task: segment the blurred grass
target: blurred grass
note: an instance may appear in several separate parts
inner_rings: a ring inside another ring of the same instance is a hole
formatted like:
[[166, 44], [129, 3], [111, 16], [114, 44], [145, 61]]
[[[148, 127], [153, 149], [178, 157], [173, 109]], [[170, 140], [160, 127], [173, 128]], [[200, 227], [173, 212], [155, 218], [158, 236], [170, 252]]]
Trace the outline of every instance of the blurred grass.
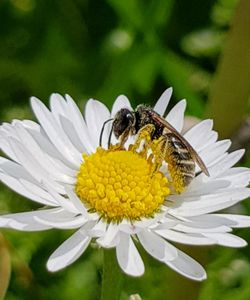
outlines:
[[[242, 0], [237, 8], [233, 22], [233, 26], [226, 44], [211, 90], [210, 97], [207, 107], [207, 115], [215, 119], [215, 128], [225, 137], [231, 137], [237, 127], [238, 129], [242, 123], [242, 119], [246, 116], [246, 112], [248, 107], [250, 91], [250, 38], [250, 21], [249, 17], [250, 11], [250, 2], [247, 0]], [[222, 114], [224, 117], [220, 118]]]
[[[29, 105], [29, 97], [35, 95], [47, 103], [49, 95], [53, 92], [72, 95], [82, 109], [85, 100], [91, 97], [100, 99], [109, 107], [119, 94], [126, 94], [135, 106], [142, 102], [152, 104], [168, 86], [174, 86], [173, 106], [177, 99], [188, 98], [188, 114], [200, 117], [204, 115], [208, 95], [219, 59], [223, 55], [225, 39], [227, 39], [232, 20], [238, 1], [234, 0], [191, 0], [186, 2], [179, 0], [130, 0], [126, 1], [112, 0], [99, 1], [81, 0], [2, 0], [0, 4], [0, 103], [1, 107], [0, 114], [1, 121], [9, 121], [15, 118], [33, 118]], [[100, 250], [89, 248], [79, 260], [67, 269], [54, 274], [48, 273], [45, 267], [47, 258], [62, 241], [70, 235], [69, 231], [54, 230], [45, 232], [29, 233], [1, 230], [8, 242], [12, 261], [12, 271], [10, 285], [6, 295], [6, 300], [33, 299], [83, 299], [90, 300], [99, 299], [102, 268], [102, 258]], [[166, 297], [177, 298], [176, 290], [181, 289], [187, 293], [185, 299], [193, 299], [195, 292], [199, 300], [230, 300], [236, 297], [240, 300], [250, 299], [250, 253], [249, 248], [235, 250], [213, 246], [207, 254], [208, 280], [199, 285], [191, 283], [141, 251], [146, 265], [146, 274], [140, 278], [125, 278], [124, 289], [122, 299], [128, 299], [129, 295], [139, 293], [144, 300], [165, 299]], [[2, 213], [23, 211], [37, 209], [37, 205], [15, 194], [1, 184], [0, 209]], [[192, 255], [198, 259], [203, 260], [198, 252], [203, 252], [204, 248], [197, 248], [196, 252], [191, 248]], [[250, 231], [238, 232], [250, 242]], [[250, 204], [239, 207], [245, 213], [250, 213]], [[250, 160], [248, 156], [244, 161], [249, 165]], [[174, 277], [179, 286], [174, 285]], [[194, 290], [192, 295], [190, 285]]]

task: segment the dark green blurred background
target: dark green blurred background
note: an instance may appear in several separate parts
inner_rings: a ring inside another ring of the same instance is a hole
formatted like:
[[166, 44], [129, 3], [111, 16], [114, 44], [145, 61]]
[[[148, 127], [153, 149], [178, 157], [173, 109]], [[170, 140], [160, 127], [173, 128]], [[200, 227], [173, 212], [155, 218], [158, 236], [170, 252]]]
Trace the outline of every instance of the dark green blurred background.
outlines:
[[[241, 131], [233, 135], [249, 113], [250, 63], [249, 64], [250, 43], [247, 38], [250, 27], [243, 15], [250, 16], [249, 0], [186, 0], [95, 0], [0, 0], [0, 116], [2, 122], [14, 119], [33, 118], [29, 105], [29, 97], [35, 95], [48, 104], [48, 97], [52, 92], [69, 93], [83, 109], [84, 101], [91, 97], [103, 101], [109, 108], [118, 94], [126, 94], [135, 106], [140, 102], [153, 103], [167, 87], [173, 86], [174, 90], [172, 105], [179, 99], [187, 97], [188, 103], [187, 113], [199, 117], [207, 116], [214, 117], [221, 136], [234, 137], [239, 146], [248, 146], [250, 138], [241, 140]], [[52, 251], [72, 232], [66, 231], [52, 231], [37, 233], [26, 233], [2, 230], [4, 237], [0, 236], [0, 300], [8, 280], [10, 254], [12, 267], [10, 284], [6, 296], [7, 300], [28, 299], [82, 299], [90, 300], [99, 299], [102, 267], [102, 252], [90, 248], [76, 263], [65, 270], [55, 274], [48, 273], [45, 267], [46, 261]], [[140, 279], [126, 278], [122, 299], [127, 299], [130, 294], [139, 293], [144, 300], [167, 299], [232, 300], [250, 300], [250, 248], [232, 250], [217, 246], [209, 249], [200, 247], [186, 250], [205, 265], [208, 272], [208, 280], [199, 285], [181, 277], [149, 257], [142, 251], [146, 267], [146, 274]], [[37, 208], [35, 204], [13, 193], [1, 184], [0, 209], [2, 213], [24, 211]], [[246, 200], [244, 204], [235, 208], [235, 212], [250, 213], [250, 204]], [[250, 242], [250, 230], [238, 230], [238, 234]], [[239, 58], [243, 65], [239, 70], [235, 66]], [[247, 155], [241, 164], [249, 165], [249, 159]]]

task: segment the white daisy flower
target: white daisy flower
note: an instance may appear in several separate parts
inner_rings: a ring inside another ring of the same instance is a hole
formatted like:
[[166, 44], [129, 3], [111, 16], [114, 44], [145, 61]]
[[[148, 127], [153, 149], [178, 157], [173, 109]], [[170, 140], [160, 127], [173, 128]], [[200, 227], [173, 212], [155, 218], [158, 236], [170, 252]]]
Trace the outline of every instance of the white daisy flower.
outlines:
[[[246, 245], [245, 241], [231, 233], [232, 228], [246, 227], [250, 226], [249, 216], [214, 213], [231, 206], [250, 196], [250, 191], [247, 187], [250, 179], [250, 170], [242, 167], [233, 167], [243, 155], [244, 151], [240, 150], [229, 153], [227, 151], [231, 144], [229, 140], [217, 141], [218, 134], [212, 130], [212, 120], [205, 120], [196, 125], [182, 136], [192, 145], [207, 166], [210, 176], [208, 177], [197, 168], [197, 174], [185, 191], [179, 194], [173, 193], [166, 164], [159, 171], [152, 173], [153, 157], [142, 152], [130, 151], [129, 144], [134, 142], [132, 137], [126, 144], [127, 150], [117, 150], [98, 147], [101, 129], [105, 121], [111, 118], [123, 107], [132, 109], [129, 100], [124, 96], [119, 96], [114, 103], [111, 113], [101, 102], [92, 99], [87, 102], [84, 117], [70, 96], [63, 97], [54, 93], [50, 99], [50, 110], [37, 98], [31, 97], [31, 106], [39, 124], [28, 120], [14, 120], [11, 124], [3, 123], [0, 128], [0, 144], [2, 151], [10, 158], [0, 157], [0, 180], [16, 192], [42, 205], [40, 210], [0, 216], [0, 227], [26, 231], [36, 231], [54, 228], [61, 229], [76, 229], [75, 233], [62, 244], [50, 257], [47, 264], [48, 271], [57, 271], [69, 265], [78, 259], [93, 240], [102, 248], [115, 248], [118, 263], [124, 272], [133, 276], [141, 276], [144, 272], [144, 265], [136, 246], [139, 242], [149, 254], [179, 273], [194, 280], [205, 280], [206, 272], [200, 264], [177, 248], [172, 242], [191, 245], [212, 245], [216, 244], [231, 247], [242, 247]], [[186, 101], [182, 100], [176, 104], [166, 116], [166, 120], [180, 132], [182, 131]], [[163, 93], [153, 109], [161, 115], [165, 113], [172, 92], [171, 88]], [[106, 125], [103, 135], [103, 144], [107, 144], [111, 127]], [[111, 141], [115, 143], [114, 136]]]

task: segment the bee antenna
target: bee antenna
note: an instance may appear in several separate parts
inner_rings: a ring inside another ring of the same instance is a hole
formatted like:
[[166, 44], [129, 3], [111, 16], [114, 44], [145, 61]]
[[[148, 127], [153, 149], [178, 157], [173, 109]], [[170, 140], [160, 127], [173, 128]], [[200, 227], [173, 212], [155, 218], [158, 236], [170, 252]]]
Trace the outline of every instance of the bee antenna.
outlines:
[[[102, 138], [105, 126], [107, 123], [113, 120], [113, 118], [107, 120], [103, 123], [99, 139], [99, 145], [101, 148], [102, 144]], [[110, 142], [111, 137], [109, 135], [109, 144]], [[111, 134], [113, 129], [113, 124], [112, 127]]]
[[112, 125], [109, 136], [108, 141], [108, 147], [110, 147], [111, 142], [111, 138], [114, 126], [114, 123], [112, 123]]

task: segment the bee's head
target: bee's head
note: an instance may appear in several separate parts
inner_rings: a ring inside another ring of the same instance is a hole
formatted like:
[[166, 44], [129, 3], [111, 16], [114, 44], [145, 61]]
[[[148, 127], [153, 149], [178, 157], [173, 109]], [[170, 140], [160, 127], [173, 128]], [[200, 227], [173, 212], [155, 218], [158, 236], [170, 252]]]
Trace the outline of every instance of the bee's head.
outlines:
[[113, 131], [116, 138], [118, 139], [121, 135], [126, 130], [130, 131], [133, 127], [135, 122], [135, 119], [134, 112], [126, 108], [121, 108], [116, 114], [114, 118], [113, 125]]

